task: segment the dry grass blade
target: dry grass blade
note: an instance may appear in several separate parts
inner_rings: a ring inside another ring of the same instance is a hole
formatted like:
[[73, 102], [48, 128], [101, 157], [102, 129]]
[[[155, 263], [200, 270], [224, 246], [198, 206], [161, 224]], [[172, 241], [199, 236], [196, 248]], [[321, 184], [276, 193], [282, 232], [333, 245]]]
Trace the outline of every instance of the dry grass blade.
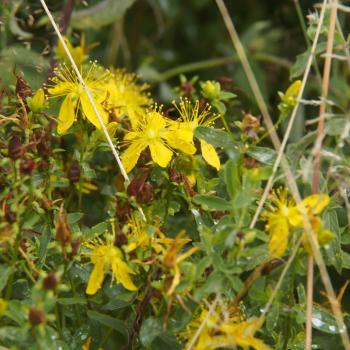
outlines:
[[[257, 102], [262, 114], [266, 125], [270, 134], [271, 140], [277, 151], [280, 151], [281, 145], [269, 114], [258, 85], [248, 61], [242, 45], [235, 29], [232, 21], [223, 0], [216, 0], [219, 9], [231, 38], [234, 48], [235, 48], [240, 59], [244, 70], [254, 94]], [[304, 227], [311, 245], [312, 251], [319, 269], [322, 281], [325, 287], [332, 309], [334, 316], [335, 316], [344, 347], [350, 350], [350, 341], [347, 333], [339, 303], [335, 295], [327, 269], [309, 220], [306, 214], [304, 214], [303, 219]], [[301, 197], [295, 180], [288, 164], [282, 153], [281, 158], [281, 164], [286, 177], [287, 182], [291, 192], [297, 204], [301, 204]]]
[[[324, 136], [325, 114], [327, 105], [326, 100], [328, 96], [331, 66], [335, 31], [337, 15], [337, 7], [338, 3], [337, 0], [333, 0], [332, 5], [328, 32], [328, 36], [325, 59], [322, 83], [322, 94], [318, 120], [317, 137], [313, 151], [314, 155], [312, 187], [312, 191], [314, 194], [318, 193], [319, 189], [320, 168], [322, 144]], [[308, 258], [307, 267], [307, 299], [306, 322], [306, 329], [305, 350], [312, 350], [312, 322], [313, 300], [314, 264], [313, 257], [311, 254]]]

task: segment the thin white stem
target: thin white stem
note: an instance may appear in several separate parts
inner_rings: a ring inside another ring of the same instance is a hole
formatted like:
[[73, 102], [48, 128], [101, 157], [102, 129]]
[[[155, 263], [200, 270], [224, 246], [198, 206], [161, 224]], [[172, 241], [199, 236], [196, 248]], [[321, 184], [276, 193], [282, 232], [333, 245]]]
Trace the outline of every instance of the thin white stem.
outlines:
[[211, 315], [214, 313], [216, 306], [219, 300], [219, 296], [217, 295], [214, 301], [211, 305], [205, 317], [198, 328], [196, 332], [192, 338], [186, 350], [192, 350], [200, 335], [203, 329]]
[[76, 64], [56, 23], [53, 17], [44, 0], [40, 0], [41, 3], [55, 31], [67, 55], [78, 78], [85, 92], [90, 103], [99, 122], [103, 132], [107, 140], [113, 154], [116, 160], [122, 174], [127, 184], [129, 184], [130, 180], [125, 170], [117, 151], [114, 146], [110, 136], [109, 135], [107, 129], [97, 108], [93, 100], [90, 90], [84, 80]]
[[[100, 114], [94, 102], [90, 91], [81, 74], [63, 37], [53, 17], [44, 0], [40, 0], [41, 3], [55, 31], [66, 53], [77, 76], [84, 90], [98, 120], [105, 137], [116, 160], [120, 170], [125, 180], [126, 185], [130, 184], [130, 180], [127, 174], [116, 149], [109, 134]], [[146, 221], [145, 215], [141, 207], [138, 205], [138, 209], [144, 221]]]

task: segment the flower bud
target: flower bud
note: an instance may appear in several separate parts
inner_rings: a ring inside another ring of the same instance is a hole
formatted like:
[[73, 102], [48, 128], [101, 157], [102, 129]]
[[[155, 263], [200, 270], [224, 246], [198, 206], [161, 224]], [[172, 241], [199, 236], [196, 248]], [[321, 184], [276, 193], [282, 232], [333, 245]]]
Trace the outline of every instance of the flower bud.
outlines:
[[34, 307], [32, 307], [29, 312], [29, 322], [34, 326], [41, 324], [46, 322], [46, 317], [44, 312]]
[[36, 164], [34, 160], [30, 158], [24, 158], [26, 159], [22, 159], [20, 165], [20, 170], [21, 174], [27, 175], [31, 175], [36, 166]]
[[74, 161], [70, 166], [68, 170], [67, 175], [68, 179], [72, 181], [72, 182], [76, 182], [79, 181], [80, 177], [80, 166], [78, 162], [76, 161]]
[[43, 288], [46, 290], [53, 290], [56, 288], [60, 281], [58, 276], [53, 272], [49, 272], [45, 278], [44, 277], [43, 284]]
[[206, 81], [205, 83], [201, 84], [203, 96], [209, 99], [209, 100], [213, 100], [218, 98], [220, 94], [221, 90], [220, 83], [219, 83], [215, 81]]
[[40, 90], [39, 88], [31, 99], [28, 99], [28, 105], [32, 112], [36, 112], [34, 113], [40, 112], [44, 109], [45, 103], [45, 96], [44, 91], [41, 87]]
[[22, 144], [20, 140], [17, 136], [13, 136], [10, 140], [8, 146], [8, 155], [11, 159], [15, 160], [21, 158], [21, 157], [24, 153], [24, 149]]

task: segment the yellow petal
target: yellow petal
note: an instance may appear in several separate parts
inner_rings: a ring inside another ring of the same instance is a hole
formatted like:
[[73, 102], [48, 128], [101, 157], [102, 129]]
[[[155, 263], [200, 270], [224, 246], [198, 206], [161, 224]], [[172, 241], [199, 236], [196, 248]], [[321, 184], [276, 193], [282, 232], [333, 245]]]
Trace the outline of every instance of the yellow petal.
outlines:
[[178, 137], [183, 140], [187, 142], [193, 142], [194, 132], [194, 128], [192, 128], [189, 122], [182, 122], [178, 123], [178, 130], [177, 128]]
[[295, 205], [294, 207], [289, 207], [288, 209], [288, 213], [287, 217], [290, 225], [295, 227], [300, 225], [303, 221], [303, 218], [298, 209]]
[[121, 157], [121, 160], [126, 172], [130, 172], [135, 166], [141, 153], [146, 147], [147, 145], [141, 142], [135, 141], [130, 144], [130, 145], [126, 150]]
[[129, 275], [130, 274], [135, 274], [135, 272], [128, 267], [127, 264], [120, 259], [114, 258], [112, 264], [112, 270], [115, 277], [117, 281], [121, 283], [127, 290], [133, 291], [137, 290], [137, 288], [132, 281]]
[[269, 239], [269, 252], [271, 257], [277, 258], [283, 256], [283, 255], [287, 248], [289, 235], [289, 231], [288, 222], [286, 218], [282, 217], [275, 217], [277, 218], [270, 219], [268, 223]]
[[86, 293], [90, 295], [94, 295], [101, 287], [104, 279], [104, 264], [103, 259], [99, 259], [95, 264], [95, 265], [92, 272], [91, 272], [86, 291]]
[[207, 163], [215, 168], [219, 171], [220, 169], [220, 160], [216, 151], [214, 147], [206, 142], [202, 140], [200, 140], [201, 146], [202, 155], [204, 159]]
[[153, 161], [163, 168], [167, 166], [169, 163], [172, 157], [172, 151], [163, 144], [160, 142], [154, 141], [149, 145], [151, 153], [151, 158], [152, 156]]
[[304, 206], [307, 212], [311, 212], [313, 215], [318, 214], [328, 205], [330, 201], [330, 197], [326, 194], [315, 194], [309, 196], [302, 200], [301, 204], [298, 205], [298, 209], [302, 211]]
[[[101, 125], [91, 104], [85, 93], [80, 94], [80, 99], [82, 107], [83, 112], [86, 117], [97, 129], [101, 129]], [[101, 117], [104, 124], [107, 124], [108, 120], [108, 114], [99, 103], [95, 100], [94, 102], [98, 112]]]
[[70, 128], [73, 123], [75, 119], [75, 112], [76, 102], [73, 98], [71, 94], [67, 95], [62, 104], [59, 113], [58, 119], [57, 130], [58, 134], [63, 134]]
[[159, 113], [155, 111], [154, 111], [147, 113], [148, 124], [148, 128], [153, 130], [158, 131], [164, 128], [165, 128], [166, 124], [165, 118]]
[[174, 270], [174, 276], [170, 287], [168, 291], [167, 290], [167, 295], [172, 295], [177, 286], [180, 282], [181, 273], [179, 268], [178, 265], [175, 265]]
[[53, 87], [48, 89], [48, 94], [56, 96], [65, 95], [72, 92], [76, 90], [76, 88], [74, 84], [70, 82], [60, 82]]
[[113, 138], [116, 132], [118, 127], [118, 123], [116, 122], [112, 122], [108, 124], [106, 128], [107, 128], [108, 133], [111, 138]]
[[195, 146], [191, 143], [180, 138], [176, 131], [169, 131], [164, 135], [164, 137], [171, 148], [179, 150], [182, 152], [186, 154], [193, 155], [196, 151], [196, 150]]

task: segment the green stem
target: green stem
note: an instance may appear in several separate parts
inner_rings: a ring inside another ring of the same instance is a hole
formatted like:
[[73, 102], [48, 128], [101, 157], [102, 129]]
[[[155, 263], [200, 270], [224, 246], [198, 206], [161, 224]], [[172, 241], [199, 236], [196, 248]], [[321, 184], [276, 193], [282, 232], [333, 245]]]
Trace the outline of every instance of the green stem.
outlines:
[[[164, 81], [179, 75], [182, 74], [195, 71], [202, 70], [236, 62], [239, 60], [236, 54], [231, 56], [223, 57], [194, 62], [177, 66], [166, 71], [160, 74], [156, 79], [159, 82]], [[257, 53], [251, 56], [256, 60], [276, 64], [285, 68], [290, 69], [291, 64], [288, 60], [272, 55], [264, 53]]]

